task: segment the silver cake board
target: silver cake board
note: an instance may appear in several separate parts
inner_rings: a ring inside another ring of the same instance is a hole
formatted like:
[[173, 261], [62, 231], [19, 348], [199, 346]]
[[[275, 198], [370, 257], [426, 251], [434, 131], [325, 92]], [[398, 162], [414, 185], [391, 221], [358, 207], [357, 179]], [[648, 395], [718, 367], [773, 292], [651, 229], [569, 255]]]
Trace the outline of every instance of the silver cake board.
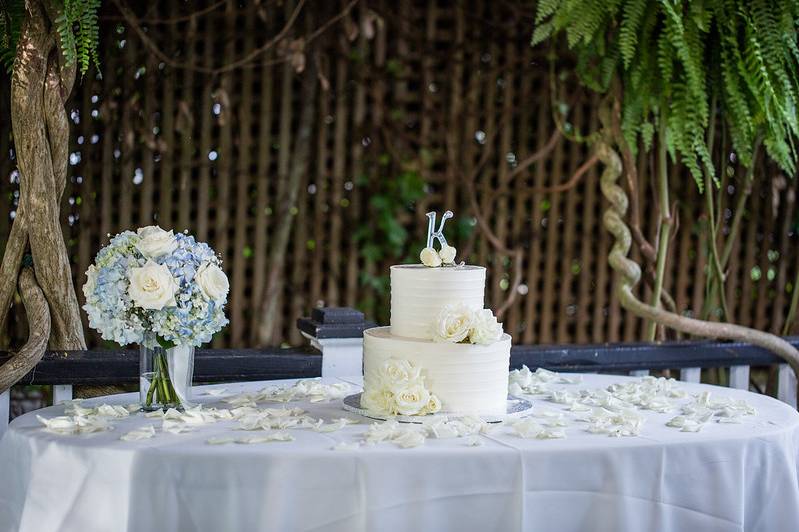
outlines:
[[[360, 401], [362, 393], [346, 396], [343, 400], [343, 408], [347, 411], [352, 412], [367, 418], [383, 421], [391, 419], [404, 423], [409, 423], [420, 424], [434, 420], [438, 418], [451, 418], [462, 417], [469, 414], [463, 414], [448, 412], [439, 412], [422, 416], [406, 416], [402, 415], [392, 416], [387, 416], [373, 413], [361, 407]], [[509, 395], [507, 401], [507, 409], [505, 414], [484, 414], [475, 416], [488, 423], [500, 423], [507, 420], [525, 416], [532, 408], [532, 403], [525, 399]]]

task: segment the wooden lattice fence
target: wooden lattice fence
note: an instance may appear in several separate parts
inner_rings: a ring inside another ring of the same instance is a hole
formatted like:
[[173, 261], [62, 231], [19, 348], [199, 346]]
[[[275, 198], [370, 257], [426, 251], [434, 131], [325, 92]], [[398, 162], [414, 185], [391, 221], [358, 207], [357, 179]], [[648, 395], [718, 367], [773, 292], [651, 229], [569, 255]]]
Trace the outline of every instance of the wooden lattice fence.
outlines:
[[[548, 142], [554, 130], [548, 51], [529, 48], [532, 8], [527, 2], [360, 0], [346, 16], [338, 17], [351, 2], [307, 2], [288, 35], [307, 37], [307, 61], [317, 61], [321, 90], [315, 102], [301, 102], [298, 78], [280, 45], [238, 69], [213, 73], [203, 72], [247, 56], [279, 32], [298, 5], [292, 2], [191, 2], [165, 0], [138, 12], [149, 45], [108, 5], [102, 13], [101, 78], [92, 71], [76, 89], [70, 104], [73, 125], [70, 176], [63, 202], [64, 228], [78, 281], [109, 233], [150, 223], [192, 232], [222, 253], [231, 282], [230, 327], [214, 344], [234, 347], [252, 345], [266, 282], [268, 250], [277, 222], [278, 202], [287, 179], [299, 114], [304, 105], [315, 106], [311, 161], [292, 212], [293, 227], [276, 326], [287, 344], [302, 343], [293, 321], [316, 304], [358, 306], [380, 321], [387, 320], [387, 265], [412, 258], [424, 240], [426, 210], [452, 208], [458, 218], [455, 241], [471, 263], [489, 265], [488, 303], [498, 309], [508, 297], [515, 271], [513, 261], [498, 251], [476, 225], [464, 180], [476, 171], [476, 196], [487, 223], [505, 247], [523, 249], [518, 294], [504, 317], [506, 328], [521, 343], [633, 341], [643, 337], [643, 322], [624, 313], [612, 292], [613, 274], [605, 261], [612, 239], [601, 227], [603, 202], [594, 168], [567, 192], [542, 194], [535, 189], [563, 182], [590, 156], [585, 145], [561, 139], [549, 156], [518, 173], [517, 164]], [[797, 183], [764, 165], [759, 169], [740, 237], [734, 241], [726, 293], [736, 322], [768, 330], [781, 331], [799, 261], [798, 219], [795, 202]], [[678, 201], [679, 229], [670, 254], [665, 286], [682, 312], [697, 314], [705, 298], [706, 231], [702, 198], [689, 178], [676, 167], [671, 190]], [[10, 216], [0, 217], [0, 235], [7, 236], [18, 190], [11, 138], [1, 136], [2, 204]], [[576, 132], [596, 128], [596, 101], [582, 95], [571, 81], [561, 88], [571, 105], [567, 121]], [[722, 191], [724, 231], [728, 231], [745, 170], [732, 165]], [[24, 316], [17, 312], [8, 329], [13, 342], [24, 333]], [[9, 131], [8, 84], [0, 91], [0, 116]], [[656, 212], [645, 208], [644, 233], [654, 235]], [[640, 190], [642, 205], [654, 205], [650, 188]], [[642, 175], [652, 166], [649, 157], [639, 157]], [[163, 51], [169, 63], [154, 55], [151, 44]], [[307, 13], [313, 12], [315, 26], [307, 24]], [[187, 9], [206, 13], [187, 17]]]

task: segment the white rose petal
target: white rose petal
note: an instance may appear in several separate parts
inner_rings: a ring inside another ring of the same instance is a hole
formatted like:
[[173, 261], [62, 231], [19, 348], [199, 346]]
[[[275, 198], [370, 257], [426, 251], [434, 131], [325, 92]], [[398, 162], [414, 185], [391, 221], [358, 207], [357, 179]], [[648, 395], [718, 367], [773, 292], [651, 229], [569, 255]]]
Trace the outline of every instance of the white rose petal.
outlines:
[[242, 437], [235, 440], [236, 443], [243, 444], [251, 444], [275, 442], [289, 442], [294, 440], [294, 437], [289, 433], [281, 431], [275, 431], [262, 435]]
[[356, 450], [360, 448], [361, 444], [358, 442], [348, 443], [350, 442], [340, 442], [330, 448], [331, 450], [342, 451], [352, 450]]
[[466, 339], [471, 331], [474, 319], [475, 311], [470, 307], [463, 304], [447, 305], [442, 308], [433, 326], [432, 339], [438, 342], [446, 342], [457, 343]]
[[419, 446], [425, 444], [425, 437], [421, 432], [414, 430], [408, 429], [404, 430], [392, 440], [398, 445], [403, 448], [410, 448]]
[[210, 262], [206, 262], [200, 266], [195, 276], [195, 280], [206, 298], [217, 302], [221, 302], [225, 300], [229, 291], [229, 282], [227, 277], [223, 270], [216, 265]]
[[148, 259], [154, 259], [173, 252], [178, 245], [172, 230], [166, 231], [158, 226], [148, 226], [136, 230], [140, 240], [136, 245], [137, 249]]
[[422, 263], [426, 266], [431, 267], [438, 267], [442, 265], [442, 260], [438, 252], [434, 248], [430, 247], [426, 247], [421, 251], [420, 255], [420, 259]]
[[101, 404], [97, 409], [97, 415], [109, 417], [128, 417], [130, 413], [126, 408], [119, 405], [115, 405]]
[[144, 266], [131, 269], [129, 275], [130, 284], [127, 292], [138, 307], [149, 310], [159, 310], [167, 306], [176, 306], [175, 296], [178, 286], [166, 265], [161, 265], [149, 260]]
[[235, 438], [229, 437], [225, 437], [221, 436], [219, 437], [212, 437], [207, 440], [206, 439], [206, 443], [210, 445], [222, 445], [236, 442], [235, 441]]
[[469, 338], [472, 344], [490, 344], [500, 339], [503, 333], [502, 324], [497, 322], [497, 319], [489, 309], [483, 309], [475, 313]]
[[77, 424], [72, 416], [61, 416], [50, 418], [45, 418], [40, 415], [36, 415], [37, 419], [45, 426], [47, 430], [60, 433], [73, 433], [77, 432]]
[[454, 264], [455, 260], [456, 253], [457, 251], [455, 247], [447, 245], [444, 245], [438, 253], [442, 262], [446, 264]]

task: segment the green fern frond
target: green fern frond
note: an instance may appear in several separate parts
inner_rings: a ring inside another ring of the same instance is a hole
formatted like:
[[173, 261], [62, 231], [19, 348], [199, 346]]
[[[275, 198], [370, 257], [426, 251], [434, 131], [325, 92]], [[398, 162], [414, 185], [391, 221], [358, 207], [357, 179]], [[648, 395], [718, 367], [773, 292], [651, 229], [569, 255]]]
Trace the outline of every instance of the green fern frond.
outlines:
[[627, 0], [623, 8], [623, 14], [619, 38], [621, 52], [623, 59], [625, 68], [629, 68], [630, 63], [635, 54], [638, 41], [638, 34], [648, 2], [645, 0]]
[[99, 66], [99, 61], [97, 50], [99, 43], [99, 26], [97, 14], [100, 6], [100, 0], [65, 0], [63, 7], [56, 19], [56, 30], [59, 35], [64, 64], [68, 66], [77, 65], [78, 70], [83, 76], [93, 64]]
[[707, 138], [712, 101], [717, 101], [734, 149], [743, 165], [751, 164], [754, 146], [762, 141], [767, 153], [785, 171], [792, 174], [797, 168], [799, 128], [799, 1], [771, 2], [766, 0], [618, 0], [543, 0], [539, 4], [533, 41], [538, 42], [564, 35], [577, 60], [577, 74], [584, 85], [600, 93], [606, 93], [615, 77], [621, 89], [622, 133], [634, 151], [639, 144], [646, 150], [651, 149], [655, 132], [653, 117], [663, 121], [662, 139], [672, 159], [681, 161], [702, 189], [704, 175], [715, 175]]
[[560, 7], [562, 3], [562, 0], [542, 0], [538, 2], [535, 22], [537, 26], [557, 11]]

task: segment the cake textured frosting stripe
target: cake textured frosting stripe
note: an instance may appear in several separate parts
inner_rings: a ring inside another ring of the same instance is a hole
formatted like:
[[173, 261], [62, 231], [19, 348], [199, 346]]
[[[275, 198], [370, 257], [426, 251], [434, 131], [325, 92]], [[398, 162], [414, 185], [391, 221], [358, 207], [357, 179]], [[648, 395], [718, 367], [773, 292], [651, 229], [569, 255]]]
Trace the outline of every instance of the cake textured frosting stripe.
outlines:
[[405, 360], [422, 369], [426, 386], [440, 399], [443, 412], [474, 414], [504, 414], [507, 406], [507, 390], [511, 337], [505, 333], [500, 340], [488, 345], [434, 343], [428, 340], [399, 337], [394, 335], [387, 326], [367, 330], [364, 334], [364, 389], [368, 390], [381, 386], [380, 377], [381, 368], [388, 360]]
[[420, 265], [400, 265], [391, 267], [391, 333], [396, 336], [423, 339], [431, 339], [431, 327], [443, 307], [454, 302], [462, 303], [475, 308], [483, 308], [486, 271], [484, 267], [474, 266], [460, 266], [444, 268], [430, 268]]

